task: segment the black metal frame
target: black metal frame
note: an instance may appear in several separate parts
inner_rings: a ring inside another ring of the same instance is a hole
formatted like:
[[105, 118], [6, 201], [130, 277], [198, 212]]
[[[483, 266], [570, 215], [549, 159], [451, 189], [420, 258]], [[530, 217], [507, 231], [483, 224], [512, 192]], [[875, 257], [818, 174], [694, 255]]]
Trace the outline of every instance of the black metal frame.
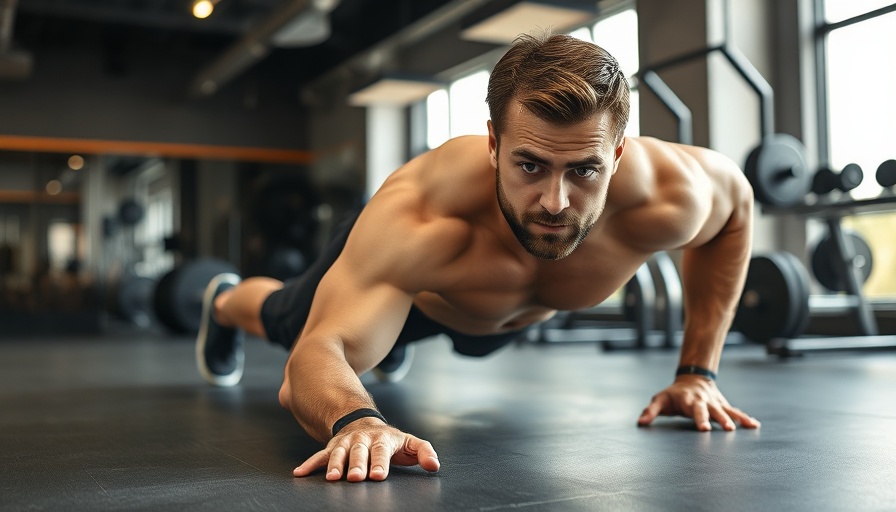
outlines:
[[642, 69], [637, 74], [638, 81], [649, 88], [677, 120], [678, 134], [678, 141], [685, 144], [693, 144], [692, 115], [690, 110], [684, 103], [659, 76], [656, 72], [689, 62], [699, 58], [703, 58], [715, 52], [720, 52], [757, 95], [760, 103], [760, 136], [761, 140], [774, 133], [774, 90], [761, 74], [731, 41], [731, 23], [730, 0], [723, 2], [724, 16], [724, 25], [723, 42], [718, 45], [703, 48], [677, 56]]

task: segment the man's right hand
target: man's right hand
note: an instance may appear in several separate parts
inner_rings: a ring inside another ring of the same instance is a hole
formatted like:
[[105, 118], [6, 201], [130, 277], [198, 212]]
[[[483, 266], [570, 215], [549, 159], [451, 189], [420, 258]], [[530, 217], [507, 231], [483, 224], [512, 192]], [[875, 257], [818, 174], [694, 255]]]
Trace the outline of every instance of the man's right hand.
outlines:
[[430, 443], [389, 426], [374, 418], [363, 418], [349, 424], [330, 440], [326, 447], [309, 458], [292, 472], [297, 477], [304, 477], [321, 468], [326, 467], [326, 479], [330, 481], [339, 481], [345, 473], [347, 481], [360, 482], [368, 478], [377, 481], [385, 480], [388, 475], [390, 464], [405, 466], [419, 465], [425, 470], [432, 472], [438, 471], [440, 465], [437, 454]]

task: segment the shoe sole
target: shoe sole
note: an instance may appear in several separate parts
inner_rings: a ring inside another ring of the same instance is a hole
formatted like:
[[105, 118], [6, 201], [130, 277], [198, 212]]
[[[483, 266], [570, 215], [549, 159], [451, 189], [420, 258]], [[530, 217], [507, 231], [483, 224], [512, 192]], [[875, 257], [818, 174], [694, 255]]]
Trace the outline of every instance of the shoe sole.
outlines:
[[195, 353], [198, 371], [205, 381], [213, 385], [221, 387], [232, 387], [239, 383], [243, 374], [244, 362], [244, 354], [237, 354], [236, 369], [228, 375], [218, 375], [211, 371], [205, 363], [205, 350], [209, 327], [214, 308], [214, 300], [217, 295], [217, 290], [220, 285], [226, 283], [234, 286], [242, 280], [235, 274], [227, 273], [216, 276], [210, 281], [203, 295], [202, 316], [202, 321], [195, 348]]

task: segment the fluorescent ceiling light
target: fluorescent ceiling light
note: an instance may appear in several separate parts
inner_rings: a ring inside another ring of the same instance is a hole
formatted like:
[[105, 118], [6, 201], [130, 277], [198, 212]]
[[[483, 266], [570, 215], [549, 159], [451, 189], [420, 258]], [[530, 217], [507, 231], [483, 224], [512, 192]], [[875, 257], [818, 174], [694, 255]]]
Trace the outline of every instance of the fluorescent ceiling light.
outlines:
[[383, 77], [377, 81], [350, 94], [348, 100], [350, 105], [357, 106], [387, 105], [392, 106], [406, 106], [412, 103], [423, 99], [433, 92], [446, 86], [446, 84], [433, 80], [404, 78], [398, 77]]
[[521, 34], [548, 31], [555, 33], [565, 32], [595, 19], [597, 15], [596, 1], [586, 2], [541, 1], [524, 0], [515, 3], [500, 11], [466, 26], [461, 33], [461, 37], [467, 40], [500, 44], [509, 44]]

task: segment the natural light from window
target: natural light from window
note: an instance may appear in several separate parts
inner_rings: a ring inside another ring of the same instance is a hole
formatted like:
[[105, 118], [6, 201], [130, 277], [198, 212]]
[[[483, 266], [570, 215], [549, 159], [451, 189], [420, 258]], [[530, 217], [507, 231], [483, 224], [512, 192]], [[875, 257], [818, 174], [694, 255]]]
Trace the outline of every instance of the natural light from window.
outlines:
[[450, 137], [449, 110], [449, 98], [447, 90], [442, 89], [434, 92], [429, 95], [426, 100], [427, 142], [428, 148], [435, 148], [447, 141]]
[[[631, 78], [639, 69], [638, 20], [635, 9], [629, 9], [597, 22], [593, 28], [593, 42], [606, 50], [618, 60], [621, 69], [629, 79], [631, 84]], [[637, 91], [632, 91], [630, 99], [631, 107], [629, 121], [625, 132], [625, 136], [636, 136], [640, 134], [639, 115], [639, 97]]]
[[853, 197], [866, 198], [880, 195], [881, 189], [874, 177], [877, 166], [886, 159], [896, 158], [896, 100], [896, 12], [832, 31], [829, 35], [827, 50], [830, 147], [831, 164], [837, 170], [849, 163], [858, 163], [865, 172], [865, 178], [859, 188], [852, 192]]
[[[850, 163], [858, 163], [864, 171], [863, 183], [850, 194], [856, 199], [876, 198], [883, 192], [875, 177], [877, 168], [884, 160], [896, 158], [896, 93], [896, 12], [889, 13], [835, 29], [828, 34], [826, 44], [826, 72], [830, 164], [836, 170]], [[896, 231], [896, 212], [887, 212], [848, 216], [842, 220], [845, 228], [857, 231], [870, 246], [873, 256], [872, 273], [862, 289], [867, 296], [890, 299], [896, 295], [896, 239], [890, 235]], [[826, 0], [825, 5], [826, 20], [833, 22], [851, 18], [894, 3], [868, 0]]]
[[487, 104], [485, 100], [490, 72], [482, 70], [453, 82], [449, 88], [450, 134], [451, 138], [463, 135], [487, 135], [487, 123], [489, 116]]

